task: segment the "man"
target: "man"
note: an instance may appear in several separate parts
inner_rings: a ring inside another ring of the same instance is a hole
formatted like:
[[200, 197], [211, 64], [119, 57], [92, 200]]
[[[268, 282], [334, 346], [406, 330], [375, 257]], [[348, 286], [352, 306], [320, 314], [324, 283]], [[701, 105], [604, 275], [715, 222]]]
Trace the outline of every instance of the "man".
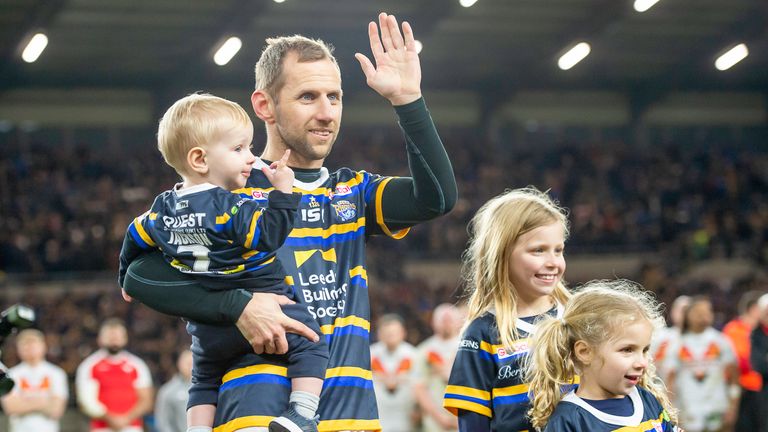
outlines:
[[381, 317], [377, 323], [377, 330], [378, 342], [371, 345], [371, 361], [377, 404], [382, 413], [381, 418], [382, 430], [390, 432], [409, 432], [413, 430], [414, 400], [412, 391], [413, 379], [413, 366], [416, 347], [405, 341], [406, 335], [405, 325], [402, 318], [395, 314], [388, 314]]
[[431, 324], [434, 334], [418, 346], [415, 364], [415, 374], [414, 393], [422, 413], [422, 432], [440, 432], [458, 429], [458, 419], [442, 407], [443, 398], [459, 342], [459, 336], [462, 323], [462, 316], [458, 308], [451, 304], [445, 303], [437, 306], [433, 311]]
[[91, 420], [91, 432], [143, 432], [142, 417], [152, 409], [152, 382], [150, 372], [144, 361], [132, 354], [124, 350], [128, 340], [127, 331], [122, 321], [115, 319], [108, 319], [101, 325], [98, 335], [98, 346], [101, 348], [89, 356], [79, 365], [76, 374], [76, 394], [81, 409]]
[[59, 420], [64, 413], [68, 396], [68, 383], [66, 374], [61, 368], [50, 363], [45, 360], [47, 348], [43, 333], [36, 329], [26, 329], [19, 332], [16, 341], [17, 352], [21, 362], [9, 370], [8, 375], [16, 382], [13, 390], [1, 400], [3, 410], [10, 416], [10, 432], [59, 432]]
[[736, 431], [762, 431], [763, 416], [760, 392], [762, 388], [762, 377], [752, 367], [750, 361], [750, 353], [751, 349], [750, 336], [752, 332], [759, 323], [760, 315], [760, 307], [757, 302], [763, 293], [755, 291], [748, 291], [741, 296], [738, 306], [740, 315], [729, 322], [723, 329], [723, 333], [731, 340], [736, 354], [739, 367], [739, 384], [741, 388], [741, 397], [739, 403], [739, 410], [736, 425]]
[[[267, 144], [251, 175], [243, 194], [256, 199], [266, 199], [269, 188], [260, 169], [288, 149], [292, 150], [288, 164], [296, 173], [295, 189], [303, 195], [296, 227], [278, 253], [296, 293], [296, 301], [306, 306], [319, 323], [330, 348], [330, 361], [320, 405], [320, 429], [326, 431], [355, 430], [380, 430], [370, 371], [368, 278], [365, 266], [365, 241], [368, 236], [382, 234], [395, 238], [404, 237], [409, 227], [447, 213], [456, 203], [457, 192], [452, 168], [420, 93], [420, 65], [410, 24], [402, 23], [402, 34], [394, 16], [379, 14], [379, 26], [369, 22], [368, 32], [375, 64], [361, 54], [356, 54], [370, 87], [389, 100], [398, 114], [405, 137], [411, 177], [384, 177], [345, 168], [331, 173], [322, 166], [339, 132], [342, 108], [341, 75], [332, 53], [324, 43], [300, 37], [271, 39], [256, 67], [257, 84], [251, 98], [256, 115], [266, 123]], [[235, 323], [257, 353], [286, 353], [285, 330], [317, 339], [307, 327], [282, 315], [278, 306], [291, 301], [268, 294], [250, 294], [243, 291], [209, 292], [165, 264], [159, 254], [150, 254], [129, 266], [124, 287], [127, 293], [159, 311], [204, 322]], [[280, 358], [252, 355], [235, 364], [221, 386], [216, 423], [225, 431], [266, 426], [271, 416], [279, 415], [286, 406], [288, 385]]]
[[192, 362], [192, 352], [189, 350], [184, 350], [178, 355], [177, 364], [178, 373], [160, 388], [157, 395], [155, 410], [155, 424], [158, 432], [185, 432], [187, 428], [186, 412], [188, 396], [188, 391], [191, 384]]
[[[750, 355], [750, 360], [751, 366], [755, 371], [761, 375], [763, 383], [768, 382], [768, 294], [764, 294], [758, 300], [758, 308], [760, 312], [759, 322], [752, 331], [750, 339], [751, 346]], [[763, 385], [760, 395], [759, 404], [760, 405], [759, 414], [761, 417], [761, 428], [756, 430], [760, 432], [768, 432], [768, 386]]]

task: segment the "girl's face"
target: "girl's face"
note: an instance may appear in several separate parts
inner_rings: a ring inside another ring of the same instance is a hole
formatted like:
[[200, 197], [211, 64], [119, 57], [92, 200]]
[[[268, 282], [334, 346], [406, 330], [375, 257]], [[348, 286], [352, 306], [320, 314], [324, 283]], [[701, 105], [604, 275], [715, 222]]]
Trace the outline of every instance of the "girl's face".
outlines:
[[518, 314], [523, 317], [543, 313], [552, 305], [549, 296], [561, 280], [566, 267], [564, 252], [565, 232], [561, 222], [555, 222], [551, 224], [539, 227], [524, 234], [518, 238], [513, 248], [509, 265], [510, 280], [516, 290], [518, 297]]
[[624, 397], [629, 394], [639, 381], [649, 364], [648, 355], [653, 328], [649, 320], [641, 319], [621, 328], [619, 336], [605, 342], [586, 360], [579, 358], [585, 364], [581, 371], [581, 382], [577, 393], [581, 398], [599, 400]]

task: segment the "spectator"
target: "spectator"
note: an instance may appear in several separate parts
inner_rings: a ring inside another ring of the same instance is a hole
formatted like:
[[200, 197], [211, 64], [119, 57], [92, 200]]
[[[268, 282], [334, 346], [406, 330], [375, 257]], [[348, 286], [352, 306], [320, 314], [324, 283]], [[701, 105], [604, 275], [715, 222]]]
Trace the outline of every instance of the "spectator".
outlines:
[[422, 432], [438, 432], [458, 430], [458, 419], [442, 407], [443, 398], [459, 342], [459, 335], [462, 323], [461, 312], [453, 305], [445, 303], [437, 306], [432, 314], [432, 328], [435, 333], [418, 346], [415, 364], [415, 376], [414, 393], [422, 414]]
[[45, 360], [47, 349], [45, 338], [42, 332], [36, 329], [25, 329], [18, 334], [16, 342], [17, 352], [22, 362], [9, 370], [8, 375], [14, 380], [15, 385], [12, 391], [2, 399], [2, 408], [10, 418], [10, 432], [59, 432], [59, 421], [64, 412], [69, 395], [67, 376], [61, 368], [50, 363]]
[[190, 350], [185, 350], [179, 354], [177, 362], [178, 373], [169, 381], [162, 386], [158, 392], [155, 408], [155, 423], [157, 432], [185, 432], [187, 428], [186, 412], [188, 397], [188, 391], [191, 385], [192, 361], [192, 354]]
[[667, 384], [674, 397], [674, 405], [680, 409], [680, 424], [687, 432], [713, 432], [723, 430], [729, 431], [735, 423], [739, 399], [738, 374], [735, 355], [729, 341], [723, 334], [712, 327], [713, 318], [712, 305], [708, 297], [700, 296], [691, 299], [690, 304], [685, 310], [680, 336], [669, 345], [663, 368], [668, 374]]
[[[760, 313], [760, 318], [759, 323], [751, 333], [751, 349], [750, 356], [751, 364], [755, 371], [761, 375], [764, 383], [768, 381], [768, 294], [764, 294], [758, 301], [758, 306]], [[764, 432], [768, 431], [768, 421], [766, 421], [766, 412], [768, 412], [768, 386], [764, 385], [761, 391], [760, 409], [759, 413], [762, 417], [763, 427], [759, 432]]]
[[756, 291], [748, 291], [741, 296], [738, 307], [740, 315], [732, 320], [724, 327], [723, 332], [731, 341], [734, 347], [739, 367], [739, 384], [741, 388], [741, 395], [736, 426], [736, 431], [763, 431], [763, 418], [766, 414], [762, 408], [760, 392], [763, 386], [762, 377], [752, 367], [750, 361], [750, 354], [751, 348], [750, 335], [760, 321], [760, 306], [757, 302], [763, 293]]
[[413, 430], [414, 401], [412, 389], [413, 369], [415, 350], [414, 346], [405, 341], [406, 331], [403, 320], [399, 315], [389, 314], [381, 317], [377, 322], [378, 327], [377, 334], [379, 341], [371, 346], [371, 366], [373, 374], [373, 380], [377, 403], [381, 417], [382, 430], [390, 432], [409, 432]]
[[108, 319], [101, 325], [98, 335], [98, 344], [100, 349], [83, 360], [76, 372], [76, 391], [79, 404], [84, 413], [91, 418], [91, 432], [143, 432], [142, 417], [152, 409], [152, 379], [148, 368], [143, 360], [124, 350], [127, 343], [127, 330], [122, 321], [115, 319]]

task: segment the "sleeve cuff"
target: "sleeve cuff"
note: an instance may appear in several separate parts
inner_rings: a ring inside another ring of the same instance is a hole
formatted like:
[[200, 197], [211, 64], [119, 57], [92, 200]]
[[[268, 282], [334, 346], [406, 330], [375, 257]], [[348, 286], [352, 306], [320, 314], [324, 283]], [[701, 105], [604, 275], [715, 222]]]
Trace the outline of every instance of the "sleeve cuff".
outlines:
[[248, 303], [251, 299], [251, 294], [243, 289], [238, 289], [236, 290], [231, 290], [225, 291], [224, 299], [221, 303], [220, 315], [223, 317], [226, 322], [236, 323]]
[[408, 124], [412, 124], [419, 123], [430, 117], [426, 106], [425, 99], [422, 97], [414, 101], [404, 105], [394, 107], [399, 119], [400, 124], [404, 126]]
[[270, 208], [295, 210], [297, 209], [301, 199], [301, 193], [292, 193], [288, 194], [277, 190], [269, 191], [268, 200], [268, 204]]

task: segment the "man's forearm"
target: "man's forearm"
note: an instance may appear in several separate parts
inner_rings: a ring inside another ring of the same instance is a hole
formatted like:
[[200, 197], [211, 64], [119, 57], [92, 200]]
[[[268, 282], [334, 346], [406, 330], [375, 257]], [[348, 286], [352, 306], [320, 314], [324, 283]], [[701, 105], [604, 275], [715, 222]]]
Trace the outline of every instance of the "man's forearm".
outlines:
[[216, 291], [206, 289], [193, 278], [173, 269], [163, 258], [160, 252], [153, 252], [144, 255], [133, 261], [128, 268], [125, 279], [124, 288], [128, 294], [156, 311], [170, 315], [188, 318], [202, 323], [215, 324], [234, 324], [238, 319], [250, 299], [250, 294], [243, 290], [230, 290]]
[[456, 202], [458, 193], [453, 168], [423, 99], [420, 99], [407, 105], [396, 107], [402, 129], [405, 135], [411, 177], [393, 179], [383, 191], [383, 214], [385, 222], [392, 228], [407, 227], [423, 221], [430, 220], [451, 210]]

